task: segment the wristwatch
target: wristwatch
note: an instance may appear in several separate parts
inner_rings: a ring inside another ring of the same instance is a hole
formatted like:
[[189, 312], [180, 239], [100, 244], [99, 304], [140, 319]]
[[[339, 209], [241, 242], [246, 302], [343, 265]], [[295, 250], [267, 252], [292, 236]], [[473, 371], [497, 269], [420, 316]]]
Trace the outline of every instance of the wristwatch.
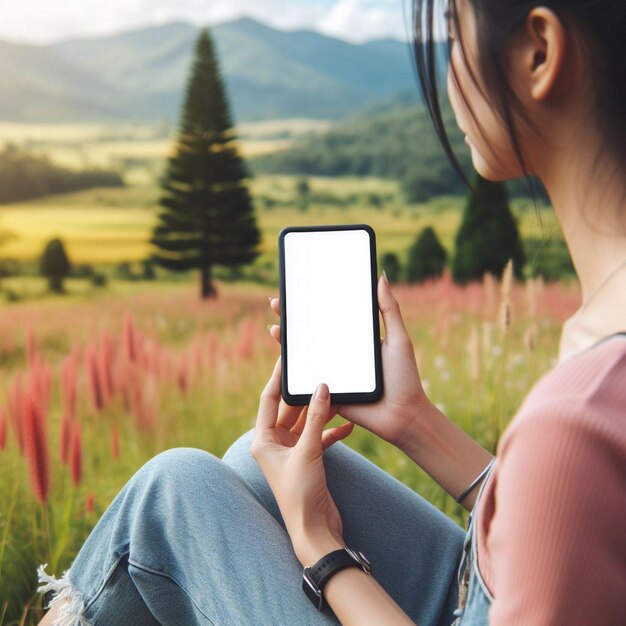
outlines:
[[347, 567], [354, 566], [361, 567], [366, 574], [371, 575], [371, 566], [369, 561], [362, 552], [361, 552], [346, 547], [329, 553], [313, 565], [309, 567], [304, 567], [303, 574], [303, 589], [311, 601], [320, 612], [324, 606], [324, 602], [322, 590], [332, 575]]

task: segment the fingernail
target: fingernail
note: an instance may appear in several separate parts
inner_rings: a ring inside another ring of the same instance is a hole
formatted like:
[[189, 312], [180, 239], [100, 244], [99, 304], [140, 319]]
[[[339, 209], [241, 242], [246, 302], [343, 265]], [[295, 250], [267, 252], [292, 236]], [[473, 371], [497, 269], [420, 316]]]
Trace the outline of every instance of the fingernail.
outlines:
[[322, 401], [326, 401], [329, 397], [329, 389], [327, 385], [321, 382], [318, 386], [315, 392], [315, 398]]
[[390, 284], [385, 270], [383, 270], [383, 274], [384, 280], [387, 286], [391, 285]]

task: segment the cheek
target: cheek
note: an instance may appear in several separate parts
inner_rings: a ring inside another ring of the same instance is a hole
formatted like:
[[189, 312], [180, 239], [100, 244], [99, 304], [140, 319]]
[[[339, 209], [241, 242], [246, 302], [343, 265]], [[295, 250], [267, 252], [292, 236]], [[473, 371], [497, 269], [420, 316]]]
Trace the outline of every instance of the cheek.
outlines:
[[481, 111], [476, 111], [481, 126], [469, 140], [474, 167], [485, 179], [497, 181], [513, 179], [523, 176], [506, 128], [490, 107], [486, 107]]
[[[448, 96], [452, 110], [453, 110], [458, 127], [465, 133], [468, 126], [468, 118], [471, 118], [468, 110], [456, 81], [463, 82], [458, 69], [459, 64], [455, 50], [457, 49], [455, 45], [452, 52], [451, 62], [448, 66], [447, 79], [447, 86]], [[457, 80], [455, 80], [452, 67], [454, 66]]]
[[458, 86], [452, 72], [452, 66], [448, 67], [447, 84], [450, 104], [454, 112], [458, 126], [467, 138], [466, 142], [470, 148], [474, 167], [483, 177], [492, 180], [503, 180], [520, 176], [521, 172], [516, 160], [504, 126], [493, 111], [493, 106], [488, 103], [465, 69], [464, 64], [454, 46], [452, 53], [452, 62], [456, 71]]

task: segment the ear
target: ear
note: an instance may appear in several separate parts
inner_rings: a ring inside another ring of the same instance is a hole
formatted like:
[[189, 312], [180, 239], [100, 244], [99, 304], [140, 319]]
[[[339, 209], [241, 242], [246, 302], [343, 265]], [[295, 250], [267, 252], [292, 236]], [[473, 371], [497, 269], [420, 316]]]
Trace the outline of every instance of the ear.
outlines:
[[533, 100], [539, 102], [544, 101], [554, 93], [562, 76], [567, 42], [565, 30], [561, 21], [555, 13], [546, 7], [537, 7], [529, 12], [525, 25], [523, 62], [529, 93]]

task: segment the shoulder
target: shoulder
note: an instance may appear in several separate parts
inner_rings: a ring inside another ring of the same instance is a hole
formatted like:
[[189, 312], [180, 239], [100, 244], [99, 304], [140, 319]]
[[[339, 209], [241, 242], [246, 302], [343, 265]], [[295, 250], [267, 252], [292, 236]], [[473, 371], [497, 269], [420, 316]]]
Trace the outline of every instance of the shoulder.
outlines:
[[548, 372], [532, 389], [512, 421], [503, 434], [498, 446], [498, 457], [505, 456], [514, 442], [521, 440], [532, 443], [533, 435], [540, 437], [556, 435], [559, 440], [567, 433], [580, 435], [584, 433], [615, 442], [626, 455], [626, 363], [626, 336], [610, 339], [583, 353], [569, 359]]
[[623, 384], [626, 380], [626, 335], [616, 335], [604, 339], [591, 348], [571, 356], [548, 372], [535, 386], [529, 395], [529, 399], [553, 395], [556, 390], [561, 397], [565, 396], [580, 399], [592, 400], [605, 395], [614, 391], [621, 391], [621, 399], [625, 397], [626, 391]]

